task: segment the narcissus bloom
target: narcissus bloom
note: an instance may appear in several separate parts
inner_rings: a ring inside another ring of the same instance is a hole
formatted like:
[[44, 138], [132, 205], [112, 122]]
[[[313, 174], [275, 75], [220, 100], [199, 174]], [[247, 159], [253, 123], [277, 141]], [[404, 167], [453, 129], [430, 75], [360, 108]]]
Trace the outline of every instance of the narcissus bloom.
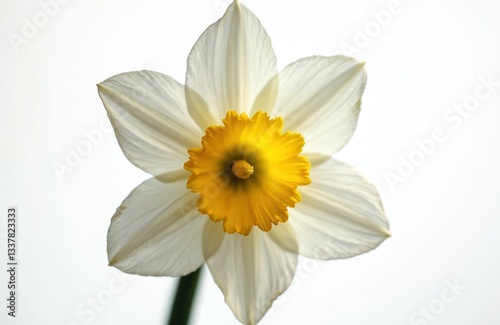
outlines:
[[206, 263], [235, 316], [244, 324], [255, 324], [261, 319], [276, 298], [289, 286], [296, 270], [298, 255], [325, 260], [351, 257], [372, 250], [389, 236], [388, 225], [377, 190], [350, 166], [331, 157], [349, 141], [355, 129], [366, 79], [363, 63], [344, 56], [323, 57], [315, 56], [298, 60], [277, 73], [276, 61], [269, 37], [257, 18], [236, 0], [222, 18], [203, 33], [189, 54], [185, 86], [163, 74], [150, 71], [130, 72], [111, 77], [97, 86], [123, 152], [133, 164], [154, 176], [141, 184], [125, 199], [113, 217], [108, 234], [108, 255], [110, 264], [127, 273], [158, 276], [184, 276]]

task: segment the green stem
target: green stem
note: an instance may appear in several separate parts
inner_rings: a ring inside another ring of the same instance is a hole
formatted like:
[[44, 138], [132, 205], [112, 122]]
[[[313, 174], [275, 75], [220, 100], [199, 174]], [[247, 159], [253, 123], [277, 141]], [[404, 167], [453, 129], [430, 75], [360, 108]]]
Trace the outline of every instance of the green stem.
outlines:
[[195, 295], [200, 273], [201, 273], [201, 267], [193, 272], [187, 275], [180, 278], [178, 283], [176, 295], [172, 307], [170, 316], [169, 325], [187, 325], [189, 321], [190, 314], [191, 308]]

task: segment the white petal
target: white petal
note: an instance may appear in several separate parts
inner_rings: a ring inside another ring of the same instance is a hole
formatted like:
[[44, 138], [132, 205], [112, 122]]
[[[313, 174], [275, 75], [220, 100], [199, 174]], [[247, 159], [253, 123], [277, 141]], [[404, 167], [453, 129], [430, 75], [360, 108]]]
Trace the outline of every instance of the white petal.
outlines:
[[[258, 95], [270, 79], [274, 77], [277, 71], [274, 52], [269, 37], [257, 18], [245, 7], [236, 1], [230, 5], [225, 14], [220, 20], [210, 26], [200, 37], [189, 54], [186, 78], [186, 89], [189, 111], [197, 121], [204, 120], [200, 125], [202, 129], [214, 124], [220, 124], [227, 110], [233, 110], [249, 113]], [[264, 91], [265, 96], [261, 95], [261, 99], [257, 101], [259, 105], [268, 105], [258, 109], [267, 110], [273, 107], [276, 89], [268, 86]], [[269, 98], [263, 101], [262, 97]]]
[[363, 67], [364, 64], [354, 59], [342, 56], [324, 57], [316, 56], [299, 60], [286, 67], [279, 75], [279, 88], [278, 97], [273, 115], [283, 115], [286, 129], [295, 132], [301, 133], [305, 139], [304, 152], [332, 155], [343, 147], [348, 141], [352, 135], [356, 126], [361, 104], [361, 98], [366, 82], [366, 74]]
[[289, 210], [290, 215], [289, 222], [293, 227], [298, 238], [300, 255], [317, 259], [331, 259], [351, 257], [374, 249], [390, 235], [388, 222], [385, 215], [379, 195], [374, 186], [361, 176], [350, 166], [334, 159], [330, 160], [311, 169], [310, 175], [312, 183], [299, 189], [303, 200], [294, 208]]
[[208, 219], [207, 217], [199, 214], [195, 206], [198, 196], [185, 188], [185, 180], [166, 184], [154, 178], [147, 180], [134, 189], [117, 210], [112, 219], [108, 234], [108, 256], [110, 264], [125, 272], [134, 274], [162, 276], [178, 276], [187, 274], [195, 270], [204, 263], [202, 248], [202, 239], [203, 228]]
[[[238, 320], [245, 324], [256, 324], [264, 315], [271, 306], [273, 301], [284, 291], [288, 288], [293, 278], [297, 264], [297, 254], [290, 251], [296, 250], [296, 239], [290, 237], [290, 232], [280, 224], [267, 233], [260, 230], [255, 227], [248, 236], [242, 236], [238, 234], [229, 235], [223, 232], [220, 222], [217, 228], [210, 227], [210, 233], [204, 232], [204, 245], [209, 245], [215, 241], [218, 248], [215, 252], [211, 250], [211, 256], [206, 256], [206, 260], [214, 279], [224, 294], [225, 300]], [[285, 250], [281, 244], [287, 245]]]
[[106, 80], [98, 85], [99, 93], [106, 109], [119, 143], [126, 157], [135, 165], [145, 171], [154, 175], [158, 175], [182, 169], [184, 163], [188, 158], [187, 149], [193, 147], [199, 147], [203, 133], [189, 115], [187, 109], [185, 101], [184, 87], [168, 76], [153, 71], [140, 71], [120, 74]]

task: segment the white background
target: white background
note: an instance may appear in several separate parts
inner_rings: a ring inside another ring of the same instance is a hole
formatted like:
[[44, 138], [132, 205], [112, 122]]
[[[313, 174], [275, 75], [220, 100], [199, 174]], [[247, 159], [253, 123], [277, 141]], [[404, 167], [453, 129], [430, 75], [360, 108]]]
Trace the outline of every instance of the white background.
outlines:
[[[391, 226], [392, 237], [372, 252], [348, 260], [323, 262], [301, 260], [293, 286], [277, 300], [261, 324], [322, 324], [353, 325], [500, 324], [500, 270], [500, 167], [500, 85], [497, 81], [488, 92], [480, 79], [500, 80], [500, 3], [492, 0], [458, 1], [402, 0], [393, 7], [388, 0], [340, 1], [321, 0], [295, 1], [248, 0], [243, 2], [258, 16], [271, 37], [280, 68], [297, 59], [315, 54], [328, 55], [340, 54], [348, 44], [357, 52], [352, 55], [366, 61], [368, 81], [357, 131], [338, 157], [357, 167], [380, 191]], [[0, 1], [0, 147], [1, 151], [0, 186], [0, 259], [5, 266], [7, 207], [15, 204], [19, 210], [18, 318], [14, 321], [6, 316], [7, 273], [0, 271], [0, 324], [165, 324], [176, 280], [123, 275], [107, 266], [106, 234], [112, 214], [129, 192], [149, 176], [133, 166], [123, 155], [113, 134], [99, 131], [103, 138], [90, 148], [90, 152], [59, 178], [53, 166], [66, 163], [68, 154], [86, 140], [85, 134], [97, 129], [107, 119], [94, 84], [120, 72], [147, 69], [163, 72], [183, 82], [187, 55], [200, 33], [222, 14], [229, 0], [154, 1], [69, 0], [44, 22], [39, 1]], [[193, 324], [238, 324], [206, 268], [193, 315]], [[436, 127], [444, 134], [442, 143], [429, 144], [425, 155], [416, 143], [431, 139]], [[38, 16], [40, 28], [31, 34], [22, 34], [24, 25]], [[383, 23], [377, 21], [374, 14], [389, 7], [397, 8]], [[462, 117], [451, 109], [466, 102], [473, 110]], [[387, 177], [394, 177], [411, 158], [396, 184], [388, 182]], [[13, 47], [12, 34], [26, 38], [26, 42]], [[448, 287], [455, 282], [459, 285], [455, 292]], [[474, 99], [479, 88], [481, 100]]]

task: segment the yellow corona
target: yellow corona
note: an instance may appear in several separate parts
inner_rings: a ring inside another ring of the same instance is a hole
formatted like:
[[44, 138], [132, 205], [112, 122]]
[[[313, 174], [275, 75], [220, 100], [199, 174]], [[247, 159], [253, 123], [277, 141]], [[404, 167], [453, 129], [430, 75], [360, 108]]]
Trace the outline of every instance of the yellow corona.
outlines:
[[272, 226], [288, 221], [288, 207], [293, 207], [302, 199], [296, 187], [310, 184], [309, 172], [311, 163], [304, 157], [299, 155], [304, 145], [304, 139], [300, 134], [288, 131], [283, 133], [283, 121], [281, 117], [272, 118], [266, 113], [259, 111], [250, 118], [244, 113], [239, 115], [234, 111], [228, 111], [221, 125], [208, 127], [201, 141], [202, 148], [192, 148], [188, 150], [190, 157], [183, 167], [192, 173], [187, 182], [187, 188], [200, 195], [197, 205], [198, 211], [209, 216], [213, 222], [223, 221], [223, 228], [228, 233], [237, 233], [247, 236], [255, 225], [265, 232], [271, 230]]

